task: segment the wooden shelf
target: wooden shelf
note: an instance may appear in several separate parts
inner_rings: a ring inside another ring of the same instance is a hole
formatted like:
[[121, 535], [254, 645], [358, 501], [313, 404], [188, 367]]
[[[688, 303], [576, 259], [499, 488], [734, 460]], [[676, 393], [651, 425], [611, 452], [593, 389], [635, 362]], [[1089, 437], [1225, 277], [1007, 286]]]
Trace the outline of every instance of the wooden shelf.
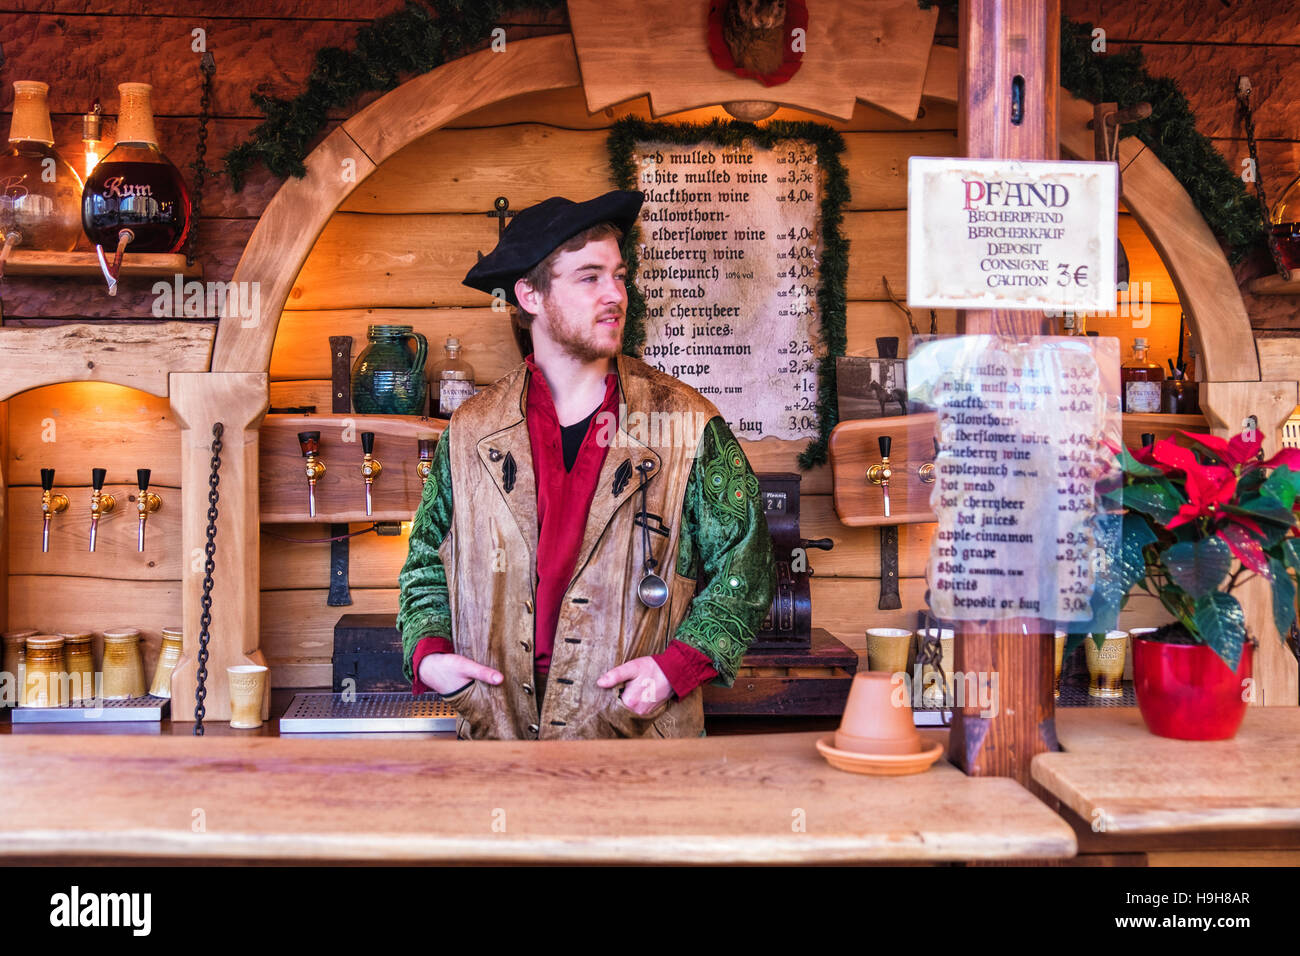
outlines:
[[[446, 420], [403, 415], [275, 414], [265, 416], [260, 429], [260, 519], [263, 524], [312, 522], [319, 524], [411, 520], [419, 503], [422, 485], [417, 471], [419, 437], [439, 437], [447, 424]], [[316, 484], [317, 515], [313, 518], [307, 514], [307, 485], [297, 432], [320, 431], [320, 458], [327, 470]], [[364, 432], [375, 432], [374, 456], [384, 468], [372, 486], [373, 514], [364, 514], [364, 483], [359, 471], [362, 458], [360, 435]]]
[[1272, 275], [1256, 278], [1249, 283], [1248, 290], [1254, 295], [1295, 295], [1300, 294], [1300, 279], [1293, 274], [1293, 278], [1289, 281], [1284, 279], [1279, 275]]
[[[934, 522], [937, 516], [928, 506], [933, 485], [920, 482], [916, 467], [933, 458], [933, 436], [935, 413], [918, 414], [841, 422], [831, 433], [829, 449], [834, 485], [833, 497], [836, 514], [845, 526], [855, 527]], [[1181, 429], [1194, 432], [1209, 430], [1204, 415], [1140, 414], [1122, 414], [1122, 430], [1124, 445], [1139, 447], [1142, 433], [1153, 433], [1158, 441]], [[892, 515], [883, 516], [883, 496], [881, 488], [864, 480], [867, 467], [880, 460], [877, 436], [889, 434], [893, 440], [891, 463], [895, 478], [891, 485]]]
[[[44, 276], [101, 276], [102, 272], [96, 252], [90, 251], [54, 252], [27, 250], [13, 250], [4, 265], [5, 275]], [[185, 256], [180, 254], [128, 253], [124, 255], [119, 277], [162, 277], [180, 274], [188, 278], [202, 278], [202, 264], [187, 265]]]
[[1204, 432], [1209, 430], [1206, 418], [1202, 414], [1184, 415], [1149, 413], [1126, 413], [1121, 416], [1124, 445], [1131, 447], [1140, 447], [1142, 433], [1153, 433], [1157, 440], [1165, 439], [1179, 429], [1194, 432]]

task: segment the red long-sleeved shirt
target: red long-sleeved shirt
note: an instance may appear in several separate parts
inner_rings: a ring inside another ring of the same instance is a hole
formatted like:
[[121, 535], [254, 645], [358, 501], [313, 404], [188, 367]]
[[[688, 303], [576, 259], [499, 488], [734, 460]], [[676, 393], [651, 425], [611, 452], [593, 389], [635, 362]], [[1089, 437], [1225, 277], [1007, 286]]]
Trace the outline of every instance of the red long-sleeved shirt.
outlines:
[[[561, 431], [549, 385], [530, 354], [525, 360], [530, 372], [526, 416], [537, 483], [538, 544], [534, 647], [535, 667], [540, 674], [548, 673], [560, 608], [578, 558], [592, 498], [608, 449], [595, 440], [601, 411], [618, 414], [618, 381], [615, 373], [607, 375], [605, 400], [592, 416], [572, 468], [565, 469]], [[707, 656], [694, 647], [673, 639], [662, 653], [653, 656], [679, 699], [718, 674]], [[452, 642], [443, 636], [423, 637], [417, 644], [412, 658], [414, 695], [428, 689], [418, 677], [419, 664], [426, 654], [453, 652]]]

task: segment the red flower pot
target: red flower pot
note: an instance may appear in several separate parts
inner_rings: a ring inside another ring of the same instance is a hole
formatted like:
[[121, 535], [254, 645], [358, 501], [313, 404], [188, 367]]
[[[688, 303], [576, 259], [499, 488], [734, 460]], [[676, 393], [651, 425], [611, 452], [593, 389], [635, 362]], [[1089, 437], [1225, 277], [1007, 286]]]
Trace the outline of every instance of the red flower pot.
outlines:
[[1148, 729], [1155, 735], [1186, 740], [1219, 740], [1232, 738], [1240, 727], [1248, 705], [1246, 680], [1251, 677], [1253, 647], [1249, 642], [1244, 645], [1236, 673], [1232, 672], [1213, 650], [1203, 645], [1183, 645], [1133, 638], [1133, 669], [1137, 702]]

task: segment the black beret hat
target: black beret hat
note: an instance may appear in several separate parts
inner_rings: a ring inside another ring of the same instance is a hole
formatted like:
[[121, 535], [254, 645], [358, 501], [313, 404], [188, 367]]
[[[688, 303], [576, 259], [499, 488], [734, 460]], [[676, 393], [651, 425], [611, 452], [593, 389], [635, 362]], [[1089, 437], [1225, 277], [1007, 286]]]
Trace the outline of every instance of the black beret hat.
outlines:
[[465, 276], [462, 284], [492, 295], [499, 289], [504, 290], [507, 301], [517, 306], [514, 290], [514, 283], [567, 240], [600, 222], [611, 221], [627, 234], [635, 222], [645, 198], [641, 191], [615, 190], [584, 202], [575, 202], [562, 197], [551, 197], [516, 214], [505, 228], [495, 249], [476, 263]]

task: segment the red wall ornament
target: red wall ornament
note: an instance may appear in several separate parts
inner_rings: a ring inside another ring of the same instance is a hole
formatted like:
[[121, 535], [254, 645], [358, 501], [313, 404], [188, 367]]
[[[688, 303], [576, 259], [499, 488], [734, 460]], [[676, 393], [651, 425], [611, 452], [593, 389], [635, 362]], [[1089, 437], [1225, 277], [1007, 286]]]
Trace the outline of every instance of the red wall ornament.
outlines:
[[[708, 44], [713, 61], [719, 69], [733, 72], [739, 77], [756, 79], [766, 86], [774, 86], [788, 81], [800, 68], [807, 34], [808, 14], [805, 0], [784, 0], [785, 15], [779, 38], [768, 35], [757, 22], [764, 12], [782, 6], [781, 0], [711, 0], [708, 23]], [[778, 64], [775, 54], [777, 41], [782, 54]]]

